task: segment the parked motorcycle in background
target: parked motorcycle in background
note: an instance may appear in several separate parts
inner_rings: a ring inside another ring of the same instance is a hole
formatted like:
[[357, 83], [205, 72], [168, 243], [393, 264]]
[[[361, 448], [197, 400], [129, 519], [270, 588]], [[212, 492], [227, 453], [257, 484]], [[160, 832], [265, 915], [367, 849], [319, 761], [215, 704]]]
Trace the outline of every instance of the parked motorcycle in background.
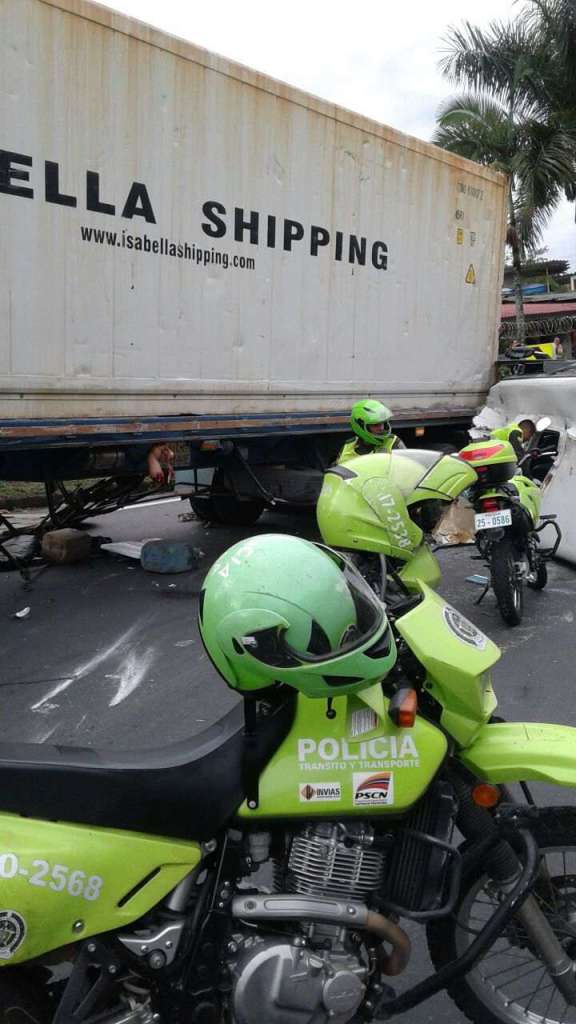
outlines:
[[[510, 626], [518, 625], [522, 621], [524, 601], [524, 584], [535, 590], [542, 590], [547, 584], [547, 560], [556, 553], [561, 539], [560, 529], [553, 515], [540, 517], [541, 485], [537, 476], [544, 477], [558, 451], [538, 447], [538, 440], [552, 421], [543, 417], [536, 425], [535, 439], [520, 460], [511, 443], [493, 436], [488, 440], [471, 443], [459, 452], [459, 457], [476, 471], [477, 481], [467, 493], [475, 512], [476, 544], [490, 571], [490, 581], [503, 621]], [[555, 531], [555, 542], [548, 548], [541, 547], [541, 535], [548, 526]]]

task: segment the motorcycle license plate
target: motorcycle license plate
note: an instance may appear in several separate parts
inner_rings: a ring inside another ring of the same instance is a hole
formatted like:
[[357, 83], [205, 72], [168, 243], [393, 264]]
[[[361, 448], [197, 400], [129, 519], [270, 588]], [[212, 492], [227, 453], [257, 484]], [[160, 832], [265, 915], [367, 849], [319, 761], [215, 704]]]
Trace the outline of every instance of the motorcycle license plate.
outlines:
[[475, 514], [475, 530], [480, 530], [505, 527], [512, 524], [512, 514], [510, 509], [504, 509], [498, 511], [479, 514]]

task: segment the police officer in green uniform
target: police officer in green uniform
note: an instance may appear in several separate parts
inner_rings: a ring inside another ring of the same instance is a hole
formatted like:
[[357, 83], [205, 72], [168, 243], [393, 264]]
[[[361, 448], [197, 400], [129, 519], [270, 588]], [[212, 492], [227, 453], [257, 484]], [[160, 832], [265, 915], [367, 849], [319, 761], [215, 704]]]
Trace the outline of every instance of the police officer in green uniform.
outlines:
[[356, 437], [345, 444], [338, 458], [338, 463], [344, 463], [357, 456], [378, 452], [389, 453], [397, 449], [406, 448], [401, 439], [392, 432], [390, 421], [392, 415], [390, 410], [378, 400], [367, 399], [356, 402], [351, 411], [350, 423]]
[[491, 437], [497, 440], [508, 441], [513, 447], [518, 459], [522, 458], [529, 447], [532, 440], [536, 432], [536, 427], [532, 420], [528, 419], [523, 419], [517, 423], [513, 422], [508, 424], [504, 427], [495, 429], [491, 431]]

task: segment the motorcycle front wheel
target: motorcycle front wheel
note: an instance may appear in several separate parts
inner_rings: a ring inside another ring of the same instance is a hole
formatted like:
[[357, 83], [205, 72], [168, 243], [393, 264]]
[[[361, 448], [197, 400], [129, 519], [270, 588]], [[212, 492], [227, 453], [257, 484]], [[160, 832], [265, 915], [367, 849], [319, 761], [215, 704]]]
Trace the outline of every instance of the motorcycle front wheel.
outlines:
[[520, 624], [523, 614], [523, 580], [517, 569], [517, 556], [512, 539], [505, 535], [502, 539], [493, 544], [490, 555], [490, 568], [492, 585], [501, 615], [505, 623], [512, 626]]
[[[467, 1018], [477, 1024], [576, 1024], [576, 1001], [570, 1006], [558, 990], [522, 927], [513, 921], [481, 960], [477, 962], [464, 979], [459, 979], [448, 988], [448, 994]], [[542, 859], [540, 876], [533, 891], [540, 905], [569, 956], [576, 962], [576, 812], [571, 808], [550, 808], [533, 828]], [[483, 926], [499, 906], [500, 898], [497, 886], [483, 873], [466, 879], [457, 909], [452, 917], [432, 924], [428, 929], [428, 945], [434, 966], [439, 969], [465, 952]]]

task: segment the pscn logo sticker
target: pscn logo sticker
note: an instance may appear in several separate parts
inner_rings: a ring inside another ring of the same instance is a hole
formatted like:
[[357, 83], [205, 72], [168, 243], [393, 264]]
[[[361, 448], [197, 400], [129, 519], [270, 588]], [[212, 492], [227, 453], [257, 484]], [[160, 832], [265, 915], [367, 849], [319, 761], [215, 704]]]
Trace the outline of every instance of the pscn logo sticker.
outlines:
[[394, 799], [393, 778], [393, 773], [389, 772], [368, 773], [353, 773], [353, 800], [354, 806], [372, 807], [393, 804]]

